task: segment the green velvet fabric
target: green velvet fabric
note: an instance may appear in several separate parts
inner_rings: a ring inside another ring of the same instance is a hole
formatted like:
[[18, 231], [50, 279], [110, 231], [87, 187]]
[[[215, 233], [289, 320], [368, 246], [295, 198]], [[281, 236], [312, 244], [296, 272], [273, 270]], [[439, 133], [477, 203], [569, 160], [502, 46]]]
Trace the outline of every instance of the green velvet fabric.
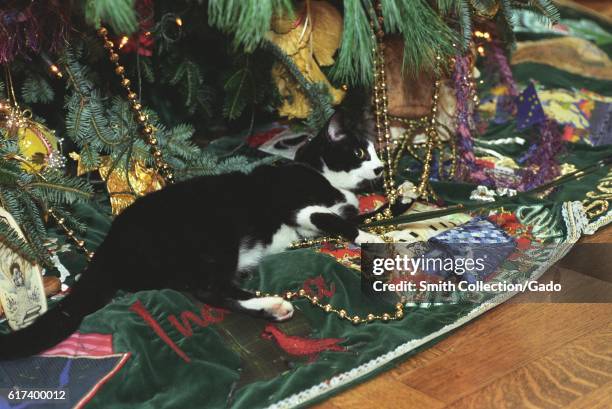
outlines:
[[[333, 338], [347, 350], [295, 354], [263, 336], [267, 323], [238, 314], [205, 310], [184, 295], [169, 289], [119, 295], [106, 307], [86, 318], [79, 331], [87, 333], [113, 334], [114, 351], [131, 353], [124, 366], [100, 388], [87, 407], [104, 409], [211, 408], [235, 407], [248, 409], [266, 407], [294, 396], [286, 405], [310, 404], [377, 374], [448, 334], [438, 331], [459, 321], [467, 321], [469, 312], [478, 306], [470, 303], [441, 305], [428, 308], [408, 307], [404, 320], [387, 323], [379, 322], [356, 326], [311, 306], [305, 300], [295, 301], [296, 312], [293, 319], [276, 326], [286, 335], [309, 341]], [[311, 249], [285, 251], [265, 259], [256, 274], [244, 281], [244, 288], [274, 293], [301, 288], [308, 279], [317, 279], [330, 296], [322, 295], [323, 300], [355, 314], [393, 312], [394, 304], [362, 297], [359, 273], [338, 263], [334, 258]], [[557, 221], [554, 227], [563, 232], [563, 239], [569, 239], [561, 217], [562, 203], [584, 199], [586, 192], [593, 190], [608, 169], [565, 185], [545, 199], [517, 200], [512, 208], [527, 204], [551, 212]], [[525, 64], [515, 67], [518, 81], [533, 78], [550, 87], [586, 88], [604, 95], [612, 95], [612, 85], [572, 75], [546, 67]], [[101, 203], [77, 208], [77, 213], [90, 227], [84, 239], [92, 249], [101, 242], [110, 224], [107, 204]], [[612, 154], [612, 145], [593, 147], [583, 143], [568, 144], [559, 162], [573, 164], [579, 168]], [[434, 190], [449, 204], [467, 202], [474, 185], [466, 183], [433, 182]], [[518, 135], [513, 123], [503, 125], [491, 125], [482, 138], [489, 141]], [[218, 154], [228, 153], [244, 142], [235, 138], [225, 138], [211, 144], [207, 149]], [[86, 265], [81, 254], [62, 253], [62, 262], [75, 274]], [[529, 146], [499, 145], [494, 148], [501, 154], [516, 158]], [[158, 325], [167, 337], [166, 342], [155, 331], [152, 323]], [[417, 175], [402, 170], [401, 177], [416, 180]], [[406, 343], [424, 339], [428, 340], [416, 348]], [[240, 153], [254, 153], [244, 145]], [[319, 388], [311, 394], [303, 392], [314, 387]], [[143, 311], [152, 318], [148, 322], [142, 315]]]

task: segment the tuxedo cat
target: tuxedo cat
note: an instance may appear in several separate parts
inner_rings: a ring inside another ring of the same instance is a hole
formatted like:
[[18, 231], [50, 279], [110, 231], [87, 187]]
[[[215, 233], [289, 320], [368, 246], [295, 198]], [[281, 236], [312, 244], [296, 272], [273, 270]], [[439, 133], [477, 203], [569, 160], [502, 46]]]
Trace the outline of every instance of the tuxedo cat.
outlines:
[[117, 290], [136, 291], [168, 288], [187, 293], [205, 303], [277, 321], [287, 320], [293, 313], [293, 305], [279, 297], [259, 297], [236, 286], [234, 280], [237, 274], [255, 268], [264, 256], [280, 252], [297, 239], [329, 235], [340, 235], [358, 244], [379, 241], [378, 237], [358, 229], [358, 200], [354, 193], [364, 182], [373, 181], [381, 176], [383, 168], [371, 141], [359, 134], [362, 130], [357, 122], [347, 123], [348, 118], [339, 113], [334, 115], [322, 131], [298, 152], [297, 159], [305, 164], [271, 165], [257, 167], [249, 174], [235, 173], [197, 178], [172, 185], [139, 199], [115, 218], [109, 231], [87, 268], [66, 297], [29, 327], [8, 335], [0, 336], [0, 358], [13, 358], [32, 355], [55, 345], [76, 330], [85, 316], [101, 308], [111, 300]]

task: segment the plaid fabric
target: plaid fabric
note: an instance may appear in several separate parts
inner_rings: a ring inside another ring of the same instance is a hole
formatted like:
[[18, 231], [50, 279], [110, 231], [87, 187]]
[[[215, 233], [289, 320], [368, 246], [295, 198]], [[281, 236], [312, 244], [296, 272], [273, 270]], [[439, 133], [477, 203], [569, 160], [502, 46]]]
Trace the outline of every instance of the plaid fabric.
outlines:
[[432, 238], [432, 241], [446, 243], [469, 244], [505, 244], [512, 243], [513, 239], [509, 236], [501, 229], [486, 219], [482, 218], [474, 218], [474, 219], [458, 227], [442, 233]]
[[[492, 275], [515, 248], [515, 240], [495, 224], [484, 218], [475, 218], [463, 225], [445, 232], [430, 239], [429, 242], [434, 248], [426, 254], [426, 258], [457, 258], [482, 259], [484, 267], [481, 272], [475, 269], [466, 271], [460, 275], [461, 279], [472, 282], [491, 277]], [[446, 272], [432, 270], [426, 272], [447, 277]]]

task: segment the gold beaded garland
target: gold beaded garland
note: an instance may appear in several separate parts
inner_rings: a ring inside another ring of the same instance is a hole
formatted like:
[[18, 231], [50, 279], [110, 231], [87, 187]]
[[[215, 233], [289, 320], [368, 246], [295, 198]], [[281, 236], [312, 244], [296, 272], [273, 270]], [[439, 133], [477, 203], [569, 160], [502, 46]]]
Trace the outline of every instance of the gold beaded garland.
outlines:
[[[378, 31], [374, 25], [374, 20], [370, 21], [372, 33], [372, 38], [376, 45], [373, 51], [374, 82], [373, 93], [373, 98], [378, 148], [378, 153], [384, 167], [383, 178], [383, 185], [389, 205], [394, 205], [400, 194], [395, 185], [395, 177], [399, 155], [393, 155], [397, 145], [391, 138], [390, 122], [388, 110], [388, 104], [384, 49], [384, 33], [382, 29], [384, 21], [381, 4], [379, 0], [374, 7], [374, 11], [378, 24]], [[368, 224], [375, 220], [387, 219], [393, 216], [389, 206], [381, 213], [377, 213], [374, 218], [367, 219], [364, 223]], [[385, 239], [384, 234], [397, 228], [394, 224], [380, 228], [369, 228], [370, 232], [381, 235]]]
[[[395, 187], [394, 179], [398, 165], [404, 151], [408, 151], [416, 159], [423, 163], [423, 170], [416, 191], [419, 196], [424, 197], [430, 196], [435, 200], [436, 196], [429, 182], [432, 165], [434, 149], [436, 149], [441, 153], [438, 157], [439, 164], [443, 163], [443, 145], [438, 134], [438, 126], [445, 126], [437, 121], [441, 82], [439, 78], [435, 80], [430, 114], [422, 118], [412, 119], [393, 117], [388, 113], [387, 98], [387, 86], [384, 67], [384, 33], [381, 28], [384, 20], [380, 1], [377, 1], [372, 14], [376, 14], [376, 20], [380, 26], [377, 30], [374, 24], [375, 19], [370, 22], [372, 37], [377, 46], [373, 49], [374, 76], [373, 99], [375, 111], [378, 148], [380, 158], [385, 166], [383, 183], [388, 201], [392, 205], [399, 195]], [[411, 137], [416, 129], [423, 129], [427, 138], [424, 157], [420, 157], [410, 146]], [[407, 126], [406, 130], [399, 140], [392, 140], [389, 125], [389, 119], [402, 122]], [[448, 177], [454, 177], [456, 169], [456, 142], [452, 140], [448, 143], [450, 147], [450, 156], [451, 164]], [[470, 72], [469, 80], [472, 84], [470, 95], [477, 104], [478, 102], [475, 85]], [[436, 72], [441, 72], [440, 65], [443, 59], [439, 54], [436, 58]], [[389, 206], [378, 220], [392, 217]], [[384, 234], [386, 229], [382, 229], [374, 233]], [[389, 226], [386, 231], [393, 230], [397, 226]], [[371, 224], [373, 218], [365, 222]]]
[[91, 261], [94, 255], [94, 253], [88, 250], [85, 246], [84, 240], [80, 240], [75, 237], [74, 231], [69, 228], [65, 225], [65, 218], [58, 216], [53, 208], [48, 208], [47, 213], [58, 225], [64, 232], [77, 246], [81, 251], [83, 251], [88, 261]]
[[114, 43], [108, 39], [108, 30], [104, 27], [100, 27], [97, 32], [109, 54], [109, 59], [115, 66], [114, 71], [116, 75], [120, 77], [121, 85], [125, 88], [127, 99], [132, 103], [131, 107], [137, 122], [140, 126], [140, 133], [146, 143], [150, 145], [150, 150], [154, 158], [154, 162], [157, 172], [164, 178], [167, 183], [174, 183], [174, 175], [170, 167], [163, 158], [162, 152], [157, 145], [157, 139], [153, 137], [154, 131], [154, 127], [149, 122], [148, 116], [143, 112], [143, 108], [140, 102], [138, 102], [138, 96], [131, 88], [131, 80], [125, 76], [125, 68], [119, 64], [119, 55], [115, 52]]
[[[348, 321], [355, 325], [358, 325], [364, 323], [371, 323], [377, 321], [385, 322], [400, 320], [404, 317], [404, 304], [400, 302], [395, 305], [396, 310], [393, 314], [385, 313], [381, 315], [376, 315], [372, 313], [368, 313], [365, 318], [358, 315], [351, 315], [344, 309], [337, 309], [328, 303], [322, 304], [318, 297], [309, 295], [305, 289], [301, 288], [296, 292], [289, 291], [285, 293], [285, 299], [289, 300], [293, 300], [297, 297], [303, 298], [307, 300], [314, 306], [316, 306], [327, 313], [332, 313], [341, 319]], [[256, 291], [255, 294], [258, 297], [280, 297], [276, 294], [264, 293], [260, 291]]]

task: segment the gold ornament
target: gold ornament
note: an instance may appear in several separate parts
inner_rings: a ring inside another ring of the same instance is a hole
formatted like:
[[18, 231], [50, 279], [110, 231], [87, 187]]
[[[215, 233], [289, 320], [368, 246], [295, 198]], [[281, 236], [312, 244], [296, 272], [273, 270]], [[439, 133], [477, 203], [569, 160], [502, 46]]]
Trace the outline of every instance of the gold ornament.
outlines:
[[494, 1], [486, 2], [470, 0], [470, 4], [476, 16], [484, 19], [489, 20], [493, 19], [497, 14], [499, 10], [500, 6], [500, 2]]
[[21, 165], [24, 170], [30, 172], [37, 172], [41, 171], [47, 167], [63, 167], [63, 158], [59, 150], [59, 144], [54, 132], [45, 126], [33, 120], [31, 111], [27, 109], [21, 109], [14, 101], [0, 100], [0, 128], [4, 129], [7, 137], [17, 139], [20, 154], [25, 160]]
[[[296, 19], [289, 19], [285, 16], [278, 16], [273, 19], [267, 36], [269, 40], [278, 46], [293, 62], [298, 68], [306, 80], [311, 83], [323, 83], [327, 88], [332, 98], [332, 104], [338, 104], [344, 98], [345, 90], [334, 88], [319, 67], [334, 64], [333, 56], [340, 44], [342, 29], [342, 17], [335, 7], [326, 1], [308, 0], [297, 5]], [[272, 76], [283, 99], [283, 104], [278, 108], [279, 115], [291, 118], [307, 118], [311, 109], [308, 98], [292, 75], [282, 63], [276, 61], [272, 68]]]
[[[165, 183], [163, 178], [153, 169], [149, 168], [140, 160], [136, 160], [132, 161], [131, 168], [127, 172], [122, 168], [115, 168], [111, 170], [112, 163], [110, 157], [106, 156], [101, 158], [101, 163], [98, 170], [102, 179], [106, 181], [107, 189], [109, 193], [112, 211], [113, 215], [117, 215], [135, 201], [139, 197], [160, 189], [164, 187]], [[73, 152], [69, 156], [77, 162], [77, 176], [97, 169], [87, 169], [83, 166], [79, 155]]]

